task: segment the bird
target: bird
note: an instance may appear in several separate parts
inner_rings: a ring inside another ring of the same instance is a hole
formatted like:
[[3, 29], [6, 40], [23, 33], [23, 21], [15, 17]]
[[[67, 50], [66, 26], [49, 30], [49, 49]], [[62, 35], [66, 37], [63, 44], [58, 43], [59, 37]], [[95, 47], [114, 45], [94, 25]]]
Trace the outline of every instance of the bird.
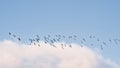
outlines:
[[16, 36], [17, 35], [13, 35], [14, 39]]
[[86, 42], [86, 40], [87, 39], [83, 38], [83, 41]]
[[107, 44], [105, 42], [101, 42], [105, 45]]
[[33, 40], [31, 39], [28, 40], [32, 43], [33, 43]]
[[11, 35], [11, 32], [9, 32], [9, 35]]
[[120, 42], [120, 39], [117, 40]]
[[95, 38], [95, 36], [92, 37]]
[[53, 44], [52, 46], [56, 48], [58, 48]]
[[103, 50], [103, 45], [99, 45], [101, 46], [101, 50]]
[[55, 41], [51, 40], [50, 39], [51, 43], [55, 43], [53, 42]]
[[99, 42], [100, 41], [97, 37], [97, 41]]
[[65, 36], [62, 37], [65, 38]]
[[68, 36], [69, 39], [73, 37], [72, 36]]
[[92, 36], [90, 36], [90, 39], [92, 39]]
[[83, 44], [84, 44], [82, 40], [81, 42]]
[[113, 39], [116, 45], [118, 45], [117, 39]]
[[35, 41], [34, 44], [35, 45], [36, 45]]
[[109, 38], [109, 42], [112, 42], [111, 38], [110, 40]]
[[70, 47], [72, 47], [71, 43], [69, 46]]
[[57, 42], [55, 41], [57, 40], [53, 39], [54, 42]]
[[51, 37], [49, 34], [48, 37]]
[[59, 37], [57, 40], [58, 41], [60, 41]]
[[82, 47], [83, 47], [82, 43], [81, 46]]
[[40, 47], [40, 44], [37, 45]]
[[47, 40], [46, 36], [44, 36], [44, 40]]
[[74, 37], [77, 37], [75, 34]]
[[91, 44], [92, 47], [94, 44]]
[[18, 40], [21, 41], [21, 39], [22, 38], [18, 37]]
[[47, 44], [47, 41], [44, 41], [45, 44]]
[[40, 39], [39, 35], [36, 35], [37, 39], [36, 37], [36, 40], [38, 43]]
[[65, 44], [61, 44], [61, 48], [64, 49], [63, 45]]

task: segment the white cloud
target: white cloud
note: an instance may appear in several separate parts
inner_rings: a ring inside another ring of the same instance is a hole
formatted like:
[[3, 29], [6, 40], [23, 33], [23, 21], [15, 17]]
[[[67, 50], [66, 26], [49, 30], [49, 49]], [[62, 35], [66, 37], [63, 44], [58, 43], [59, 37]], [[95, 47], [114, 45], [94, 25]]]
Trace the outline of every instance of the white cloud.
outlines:
[[[81, 47], [81, 46], [76, 44], [72, 44], [73, 47], [72, 48], [68, 47], [66, 47], [63, 49], [59, 46], [61, 46], [60, 43], [56, 43], [54, 44], [58, 47], [57, 48], [53, 47], [48, 44], [42, 43], [44, 42], [38, 43], [41, 45], [40, 47], [36, 45], [29, 45], [17, 43], [10, 41], [6, 41], [8, 40], [1, 42], [0, 43], [0, 68], [120, 68], [120, 66], [112, 61], [112, 60], [104, 58], [103, 56], [99, 54], [87, 47]], [[66, 45], [68, 45], [67, 43]]]

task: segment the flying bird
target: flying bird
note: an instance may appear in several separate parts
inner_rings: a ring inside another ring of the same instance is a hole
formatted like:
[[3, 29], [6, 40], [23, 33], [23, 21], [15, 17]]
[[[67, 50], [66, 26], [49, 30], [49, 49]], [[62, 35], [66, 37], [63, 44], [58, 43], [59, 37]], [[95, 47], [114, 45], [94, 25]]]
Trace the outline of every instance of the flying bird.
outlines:
[[97, 37], [97, 41], [99, 42], [100, 41]]
[[16, 36], [17, 35], [13, 35], [14, 39]]
[[33, 39], [29, 39], [30, 42], [33, 43]]
[[103, 45], [99, 45], [101, 46], [101, 50], [103, 50]]
[[105, 45], [107, 44], [105, 42], [101, 42]]
[[40, 47], [40, 44], [37, 45]]
[[90, 36], [90, 39], [92, 39], [92, 36]]
[[87, 39], [83, 38], [83, 41], [86, 42], [86, 40]]
[[9, 32], [9, 35], [11, 35], [11, 32]]
[[21, 41], [21, 39], [22, 38], [18, 37], [18, 40]]
[[70, 47], [72, 47], [71, 43], [69, 46]]

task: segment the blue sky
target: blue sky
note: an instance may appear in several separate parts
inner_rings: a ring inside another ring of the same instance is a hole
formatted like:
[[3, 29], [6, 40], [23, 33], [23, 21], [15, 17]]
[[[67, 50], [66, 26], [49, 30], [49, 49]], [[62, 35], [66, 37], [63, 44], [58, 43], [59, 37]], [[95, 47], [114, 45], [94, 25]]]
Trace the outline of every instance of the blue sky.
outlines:
[[[120, 26], [120, 4], [120, 0], [83, 0], [85, 1], [81, 0], [46, 0], [43, 1], [39, 0], [1, 0], [0, 3], [0, 40], [3, 40], [8, 38], [8, 32], [12, 32], [23, 37], [24, 37], [24, 39], [37, 34], [42, 34], [40, 35], [49, 34], [62, 34], [64, 35], [77, 34], [75, 33], [80, 34], [83, 36], [87, 36], [93, 34], [98, 36], [102, 39], [115, 38], [120, 38], [120, 30], [119, 32]], [[120, 63], [120, 58], [119, 60], [120, 55], [118, 55], [118, 51], [120, 51], [120, 46], [118, 47], [117, 47], [109, 49], [105, 48], [107, 49], [102, 53], [105, 55], [115, 59], [116, 60]], [[111, 54], [108, 53], [111, 52]]]

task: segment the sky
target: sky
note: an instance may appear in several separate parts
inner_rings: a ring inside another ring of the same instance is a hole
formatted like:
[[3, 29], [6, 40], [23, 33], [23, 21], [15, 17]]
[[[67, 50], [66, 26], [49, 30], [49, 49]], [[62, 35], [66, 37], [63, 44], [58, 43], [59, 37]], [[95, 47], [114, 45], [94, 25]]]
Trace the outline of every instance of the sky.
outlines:
[[[71, 35], [76, 34], [80, 36], [81, 37], [87, 37], [90, 35], [94, 35], [98, 37], [104, 41], [105, 40], [111, 38], [120, 38], [120, 30], [119, 32], [120, 26], [120, 8], [119, 10], [120, 5], [120, 1], [118, 0], [43, 0], [45, 1], [37, 0], [0, 0], [0, 41], [3, 42], [5, 41], [3, 40], [10, 40], [11, 42], [11, 39], [8, 34], [10, 32], [11, 32], [18, 35], [19, 36], [25, 41], [30, 37], [34, 37], [37, 33], [38, 34], [42, 36], [50, 34], [54, 34]], [[100, 49], [100, 53], [101, 53], [103, 57], [107, 57], [113, 60], [117, 63], [120, 64], [120, 58], [119, 60], [120, 54], [118, 53], [120, 50], [120, 45], [110, 44], [109, 43], [110, 47], [105, 47], [105, 48], [102, 52]], [[96, 48], [92, 48], [93, 51]], [[78, 41], [77, 41], [78, 44], [80, 42]], [[76, 43], [77, 42], [72, 42], [72, 43]], [[17, 42], [12, 42], [15, 43]]]

